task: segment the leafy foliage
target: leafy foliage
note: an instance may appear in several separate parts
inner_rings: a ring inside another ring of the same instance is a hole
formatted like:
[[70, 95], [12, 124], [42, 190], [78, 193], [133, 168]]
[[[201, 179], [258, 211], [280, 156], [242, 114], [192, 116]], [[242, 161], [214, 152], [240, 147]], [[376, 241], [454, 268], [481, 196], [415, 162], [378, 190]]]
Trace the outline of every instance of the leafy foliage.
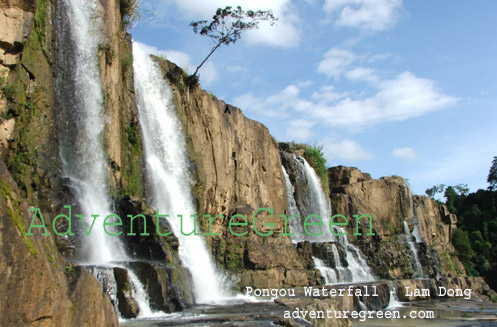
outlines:
[[[484, 276], [487, 282], [493, 289], [497, 289], [497, 190], [479, 190], [470, 194], [467, 185], [463, 184], [454, 186], [450, 186], [445, 189], [446, 204], [450, 211], [458, 215], [458, 229], [453, 235], [451, 240], [457, 252], [458, 257], [463, 263], [469, 275], [478, 276]], [[497, 174], [497, 161], [495, 156], [490, 173], [494, 167]]]
[[445, 187], [445, 185], [443, 184], [438, 184], [426, 190], [425, 193], [432, 199], [434, 199], [437, 193], [442, 193]]
[[497, 189], [497, 156], [494, 156], [487, 180], [487, 181], [490, 185], [488, 189], [491, 191]]
[[325, 192], [325, 193], [329, 193], [329, 182], [328, 171], [326, 167], [326, 160], [322, 151], [322, 146], [306, 146], [304, 153], [304, 157], [309, 164], [313, 167], [316, 172], [320, 177], [322, 186]]
[[267, 21], [272, 26], [277, 20], [271, 10], [265, 11], [259, 10], [255, 11], [251, 10], [245, 11], [239, 6], [235, 8], [228, 6], [223, 9], [218, 7], [215, 14], [210, 22], [206, 20], [194, 21], [189, 24], [195, 33], [209, 37], [215, 44], [208, 55], [196, 69], [193, 76], [197, 75], [198, 71], [214, 52], [223, 44], [227, 46], [236, 43], [241, 37], [241, 33], [244, 31], [258, 28], [258, 24], [262, 21]]

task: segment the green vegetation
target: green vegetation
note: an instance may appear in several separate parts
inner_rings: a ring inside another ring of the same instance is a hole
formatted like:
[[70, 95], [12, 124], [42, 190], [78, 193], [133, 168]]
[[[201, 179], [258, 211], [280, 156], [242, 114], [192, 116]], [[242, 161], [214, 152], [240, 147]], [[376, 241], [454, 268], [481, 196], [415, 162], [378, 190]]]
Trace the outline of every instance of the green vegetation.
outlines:
[[271, 135], [271, 138], [272, 142], [275, 146], [277, 148], [279, 147], [279, 143], [273, 135]]
[[493, 191], [497, 189], [497, 156], [494, 156], [492, 163], [492, 165], [490, 169], [489, 174], [487, 178], [487, 182], [490, 184], [488, 189], [489, 191]]
[[141, 7], [142, 0], [119, 0], [120, 7], [120, 11], [122, 19], [123, 24], [125, 28], [130, 29], [134, 28], [143, 18], [149, 21], [155, 16], [155, 13], [148, 15], [148, 13], [144, 11], [140, 10], [140, 5]]
[[[444, 191], [445, 202], [450, 212], [458, 215], [458, 229], [452, 236], [452, 242], [456, 250], [456, 254], [464, 265], [467, 272], [470, 276], [484, 276], [487, 282], [493, 289], [497, 289], [497, 192], [492, 185], [493, 178], [488, 178], [490, 186], [488, 190], [479, 190], [473, 193], [469, 193], [468, 185], [462, 184], [440, 188], [436, 187], [438, 192]], [[491, 177], [493, 172], [497, 172], [497, 157], [495, 156], [490, 169], [489, 177]]]
[[306, 146], [305, 150], [303, 155], [306, 160], [314, 169], [320, 178], [323, 189], [327, 195], [329, 193], [329, 182], [328, 171], [326, 165], [326, 160], [323, 153], [321, 146]]
[[258, 24], [262, 21], [267, 21], [272, 26], [277, 20], [270, 10], [266, 11], [259, 10], [255, 11], [249, 10], [245, 12], [239, 5], [234, 9], [230, 6], [223, 8], [218, 8], [211, 22], [204, 20], [190, 22], [190, 25], [195, 33], [208, 37], [216, 44], [207, 56], [196, 69], [194, 73], [189, 78], [189, 84], [198, 81], [198, 71], [218, 48], [223, 44], [227, 46], [236, 43], [241, 37], [242, 32], [247, 30], [258, 29]]
[[122, 172], [123, 179], [126, 181], [126, 185], [123, 187], [124, 191], [124, 195], [134, 196], [138, 196], [143, 194], [142, 180], [141, 167], [141, 163], [140, 159], [142, 150], [141, 147], [141, 141], [137, 122], [133, 122], [126, 127], [127, 143], [131, 151], [130, 150], [128, 161], [126, 165], [124, 165]]
[[18, 84], [14, 83], [8, 83], [6, 78], [1, 76], [0, 81], [0, 85], [1, 97], [5, 98], [8, 101], [13, 101], [17, 92], [18, 88]]
[[434, 200], [436, 195], [439, 193], [442, 193], [445, 187], [445, 185], [443, 184], [439, 184], [427, 189], [425, 192], [430, 198]]
[[120, 3], [120, 12], [123, 20], [124, 26], [129, 27], [127, 26], [133, 25], [137, 18], [138, 9], [142, 1], [138, 0], [120, 0], [119, 5]]
[[2, 178], [1, 182], [0, 191], [6, 204], [7, 208], [7, 213], [9, 217], [13, 223], [17, 228], [21, 235], [29, 252], [34, 256], [38, 255], [38, 251], [36, 249], [34, 245], [29, 238], [25, 235], [24, 216], [22, 212], [21, 205], [21, 201], [12, 190], [10, 186], [6, 180]]
[[128, 54], [128, 55], [123, 58], [122, 63], [122, 71], [124, 74], [127, 73], [132, 66], [133, 64], [133, 60], [132, 56]]

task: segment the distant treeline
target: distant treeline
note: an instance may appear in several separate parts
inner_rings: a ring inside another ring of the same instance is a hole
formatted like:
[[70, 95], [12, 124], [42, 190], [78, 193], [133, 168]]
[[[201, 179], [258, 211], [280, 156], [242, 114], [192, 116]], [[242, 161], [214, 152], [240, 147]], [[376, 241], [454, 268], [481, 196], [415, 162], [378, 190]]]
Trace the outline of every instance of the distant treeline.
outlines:
[[472, 276], [483, 276], [491, 287], [495, 290], [497, 289], [497, 155], [493, 160], [487, 180], [490, 185], [487, 190], [479, 190], [473, 193], [469, 193], [469, 189], [464, 185], [451, 186], [437, 185], [430, 189], [426, 192], [430, 197], [434, 197], [437, 192], [444, 192], [445, 203], [450, 211], [458, 216], [458, 228], [452, 238], [452, 242], [457, 252], [458, 257], [464, 264], [468, 274]]

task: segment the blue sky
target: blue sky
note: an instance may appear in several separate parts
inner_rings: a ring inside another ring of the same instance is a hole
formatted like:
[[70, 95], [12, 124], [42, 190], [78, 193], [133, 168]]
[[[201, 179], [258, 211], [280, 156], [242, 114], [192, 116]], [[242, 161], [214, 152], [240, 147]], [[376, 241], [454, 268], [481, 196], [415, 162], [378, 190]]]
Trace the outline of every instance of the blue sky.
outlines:
[[243, 9], [271, 9], [279, 19], [276, 27], [262, 25], [258, 30], [245, 33], [237, 44], [220, 48], [200, 71], [201, 86], [224, 100], [241, 108], [247, 117], [263, 122], [278, 141], [294, 141], [323, 146], [329, 165], [355, 166], [377, 178], [396, 174], [407, 178], [415, 193], [423, 194], [425, 189], [439, 183], [450, 185], [467, 183], [472, 191], [487, 187], [486, 179], [493, 156], [497, 156], [497, 21], [495, 17], [497, 2], [492, 0], [467, 1], [457, 0], [416, 1], [388, 0], [242, 0], [235, 1], [176, 0], [143, 0], [142, 11], [156, 14], [150, 22], [142, 22], [131, 31], [135, 40], [150, 45], [151, 49], [192, 72], [214, 46], [210, 39], [194, 34], [189, 26], [191, 20], [209, 19], [218, 7], [241, 5]]

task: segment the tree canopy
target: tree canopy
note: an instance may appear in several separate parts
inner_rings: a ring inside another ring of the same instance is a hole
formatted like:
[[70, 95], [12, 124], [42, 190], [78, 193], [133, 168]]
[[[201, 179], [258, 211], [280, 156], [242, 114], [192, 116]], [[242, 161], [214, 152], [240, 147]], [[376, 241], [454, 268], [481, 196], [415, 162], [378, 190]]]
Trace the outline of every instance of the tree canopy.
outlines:
[[222, 45], [228, 45], [236, 43], [241, 37], [241, 33], [246, 30], [257, 29], [260, 21], [266, 21], [272, 26], [278, 20], [274, 16], [271, 10], [264, 11], [260, 10], [255, 11], [251, 10], [245, 11], [239, 6], [235, 8], [228, 6], [223, 9], [218, 8], [211, 21], [204, 20], [194, 21], [190, 23], [195, 33], [209, 37], [215, 44], [207, 56], [196, 69], [192, 76], [197, 76], [199, 70], [215, 51]]
[[492, 163], [492, 165], [490, 169], [489, 174], [487, 178], [487, 182], [490, 184], [489, 189], [490, 190], [496, 190], [497, 188], [497, 156], [494, 156]]
[[443, 185], [437, 185], [427, 190], [428, 193], [433, 195], [433, 192], [443, 192], [446, 200], [445, 203], [450, 211], [458, 216], [458, 228], [454, 233], [451, 240], [456, 250], [457, 255], [464, 265], [467, 272], [470, 276], [484, 276], [487, 282], [494, 290], [497, 289], [497, 187], [497, 157], [494, 157], [488, 179], [490, 186], [488, 190], [479, 190], [469, 194], [469, 188], [464, 184], [453, 186], [444, 187]]

